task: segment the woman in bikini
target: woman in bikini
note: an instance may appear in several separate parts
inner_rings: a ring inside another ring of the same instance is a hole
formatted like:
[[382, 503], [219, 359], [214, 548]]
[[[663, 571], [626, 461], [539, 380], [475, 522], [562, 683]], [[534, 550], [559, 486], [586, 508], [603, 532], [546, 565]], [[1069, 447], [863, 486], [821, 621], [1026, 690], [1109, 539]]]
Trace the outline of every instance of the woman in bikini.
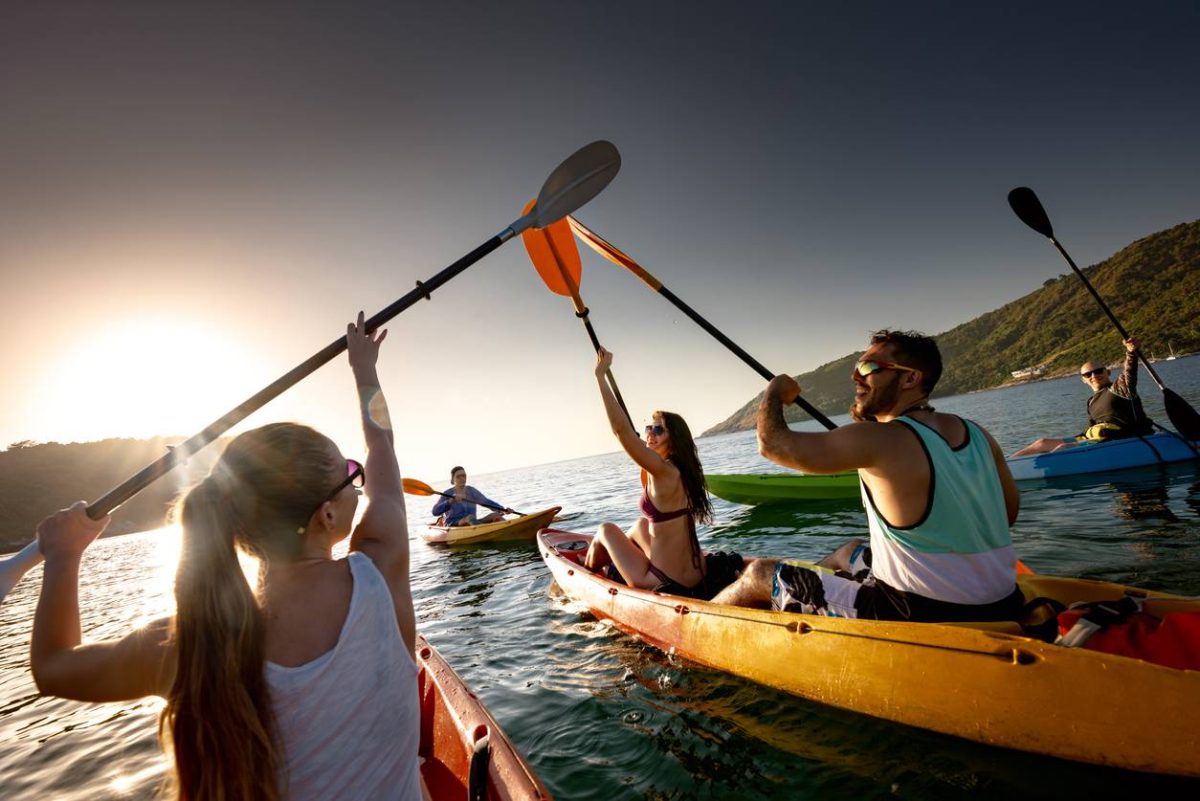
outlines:
[[645, 440], [639, 437], [604, 378], [612, 363], [612, 354], [602, 348], [598, 352], [595, 373], [611, 427], [622, 447], [640, 468], [643, 491], [640, 503], [642, 515], [627, 534], [614, 523], [604, 523], [599, 528], [586, 557], [585, 565], [593, 570], [611, 563], [626, 583], [635, 587], [691, 597], [707, 595], [703, 557], [695, 531], [696, 524], [711, 521], [711, 505], [706, 492], [702, 468], [690, 430], [682, 417], [671, 412], [655, 411], [651, 423], [645, 427]]

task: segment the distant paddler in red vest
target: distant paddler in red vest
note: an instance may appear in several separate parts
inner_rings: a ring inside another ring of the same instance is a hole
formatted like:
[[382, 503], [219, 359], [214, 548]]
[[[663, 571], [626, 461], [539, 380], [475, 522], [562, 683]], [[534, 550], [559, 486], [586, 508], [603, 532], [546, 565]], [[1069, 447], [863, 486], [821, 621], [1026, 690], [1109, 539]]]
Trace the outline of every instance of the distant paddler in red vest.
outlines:
[[1124, 340], [1126, 355], [1120, 375], [1114, 383], [1105, 364], [1094, 361], [1085, 362], [1080, 369], [1080, 378], [1094, 393], [1087, 403], [1088, 427], [1077, 436], [1065, 438], [1041, 438], [1015, 453], [1013, 457], [1052, 452], [1082, 444], [1147, 435], [1153, 432], [1152, 423], [1146, 415], [1136, 389], [1138, 340], [1132, 338]]

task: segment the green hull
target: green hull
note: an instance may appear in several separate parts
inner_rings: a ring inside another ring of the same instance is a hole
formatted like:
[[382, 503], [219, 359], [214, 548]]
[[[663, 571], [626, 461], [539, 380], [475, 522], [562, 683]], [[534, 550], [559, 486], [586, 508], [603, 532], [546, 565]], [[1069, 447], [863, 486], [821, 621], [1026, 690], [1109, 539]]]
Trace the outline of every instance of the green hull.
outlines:
[[856, 499], [860, 497], [858, 476], [856, 472], [828, 475], [782, 474], [706, 474], [708, 489], [712, 494], [731, 502], [751, 505], [803, 501]]

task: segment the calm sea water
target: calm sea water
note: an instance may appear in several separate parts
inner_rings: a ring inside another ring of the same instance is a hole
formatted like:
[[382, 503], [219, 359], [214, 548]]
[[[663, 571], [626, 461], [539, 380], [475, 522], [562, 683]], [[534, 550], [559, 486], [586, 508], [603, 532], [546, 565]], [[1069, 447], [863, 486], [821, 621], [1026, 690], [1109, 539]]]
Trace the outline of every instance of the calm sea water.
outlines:
[[[779, 799], [1117, 797], [1135, 792], [1197, 797], [1200, 784], [1088, 767], [974, 744], [827, 708], [668, 657], [596, 621], [556, 592], [531, 543], [439, 551], [414, 540], [413, 577], [420, 628], [476, 691], [559, 799]], [[159, 700], [92, 706], [37, 696], [28, 671], [28, 642], [42, 570], [38, 567], [0, 605], [0, 798], [135, 799], [152, 798], [168, 766], [155, 742]], [[1200, 469], [1187, 465], [1125, 472], [1098, 483], [1076, 480], [1026, 487], [1014, 538], [1023, 560], [1040, 572], [1091, 577], [1200, 595]], [[115, 636], [172, 608], [171, 587], [178, 533], [166, 529], [97, 542], [85, 558], [81, 596], [86, 637]], [[606, 519], [627, 525], [635, 519], [639, 487], [635, 468], [624, 455], [610, 454], [472, 478], [490, 495], [526, 512], [557, 503], [574, 517], [563, 525], [587, 531]], [[865, 528], [856, 503], [777, 508], [746, 508], [716, 500], [717, 523], [700, 533], [705, 546], [758, 555], [818, 557]], [[1076, 379], [1063, 379], [940, 400], [939, 409], [970, 416], [990, 429], [1008, 453], [1036, 436], [1077, 432], [1086, 392]], [[700, 440], [702, 457], [709, 472], [772, 471], [756, 453], [752, 431]], [[1156, 364], [1168, 385], [1200, 406], [1200, 357]], [[1144, 391], [1151, 414], [1164, 421], [1158, 394], [1143, 372]], [[412, 521], [423, 520], [427, 499], [411, 499]]]

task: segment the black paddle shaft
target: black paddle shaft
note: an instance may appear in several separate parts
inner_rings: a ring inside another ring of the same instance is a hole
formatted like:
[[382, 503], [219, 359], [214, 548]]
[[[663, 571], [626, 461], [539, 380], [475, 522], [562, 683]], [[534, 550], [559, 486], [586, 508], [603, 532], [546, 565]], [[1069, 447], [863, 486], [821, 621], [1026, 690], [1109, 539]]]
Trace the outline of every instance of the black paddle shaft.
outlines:
[[[1051, 242], [1065, 259], [1104, 312], [1125, 340], [1130, 339], [1129, 334], [1104, 301], [1087, 278], [1074, 262], [1063, 246], [1054, 237], [1050, 237]], [[1139, 350], [1135, 353], [1160, 389], [1166, 389], [1159, 376], [1144, 355]]]
[[[347, 348], [346, 337], [342, 336], [188, 439], [88, 506], [86, 513], [93, 520], [104, 517], [160, 477], [173, 469], [242, 420], [343, 352]], [[431, 299], [431, 293], [494, 250], [516, 234], [510, 227], [447, 267], [425, 282], [418, 281], [416, 288], [365, 321], [366, 332], [373, 332], [380, 326], [422, 299]]]
[[[598, 353], [601, 348], [601, 345], [589, 318], [589, 311], [585, 306], [581, 312], [576, 312], [576, 316], [580, 318], [584, 325], [595, 351]], [[611, 370], [607, 370], [605, 376], [607, 381], [618, 403], [624, 412], [631, 425], [633, 425], [631, 416], [621, 394]]]
[[[769, 381], [776, 377], [773, 373], [711, 324], [665, 286], [660, 286], [657, 291], [679, 309], [764, 378]], [[838, 427], [821, 412], [801, 397], [798, 396], [793, 402], [829, 431]]]

